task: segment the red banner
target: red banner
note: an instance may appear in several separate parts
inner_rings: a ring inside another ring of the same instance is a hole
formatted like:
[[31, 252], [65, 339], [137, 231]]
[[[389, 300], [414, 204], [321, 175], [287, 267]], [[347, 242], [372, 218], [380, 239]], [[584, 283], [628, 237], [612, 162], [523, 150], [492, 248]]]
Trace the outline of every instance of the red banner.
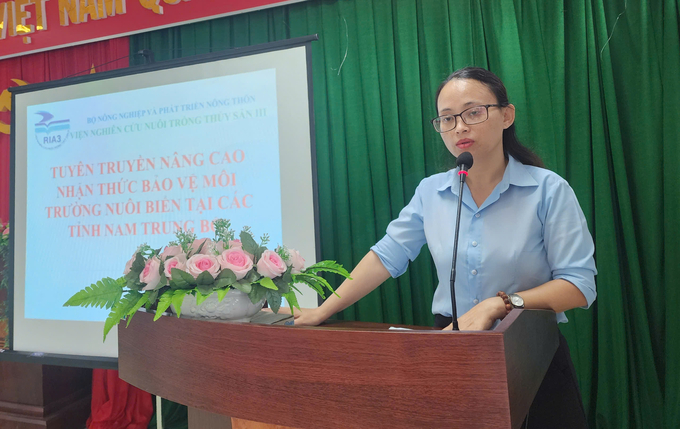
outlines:
[[11, 0], [0, 2], [0, 59], [95, 41], [224, 16], [291, 3], [299, 2], [304, 0], [166, 0]]

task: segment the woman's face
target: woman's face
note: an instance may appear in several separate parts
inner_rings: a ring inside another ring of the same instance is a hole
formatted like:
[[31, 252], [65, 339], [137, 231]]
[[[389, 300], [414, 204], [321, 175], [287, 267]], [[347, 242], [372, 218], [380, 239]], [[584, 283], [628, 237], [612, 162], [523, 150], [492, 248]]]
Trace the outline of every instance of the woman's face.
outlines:
[[[441, 136], [448, 150], [456, 157], [466, 151], [471, 153], [476, 163], [485, 159], [495, 159], [503, 153], [502, 138], [503, 130], [511, 126], [514, 120], [514, 105], [509, 105], [505, 107], [488, 107], [488, 120], [474, 125], [468, 125], [463, 122], [460, 116], [456, 117], [456, 127], [452, 130], [442, 133]], [[440, 93], [438, 100], [438, 116], [458, 114], [471, 107], [497, 103], [496, 97], [486, 85], [473, 79], [453, 79], [446, 84]]]

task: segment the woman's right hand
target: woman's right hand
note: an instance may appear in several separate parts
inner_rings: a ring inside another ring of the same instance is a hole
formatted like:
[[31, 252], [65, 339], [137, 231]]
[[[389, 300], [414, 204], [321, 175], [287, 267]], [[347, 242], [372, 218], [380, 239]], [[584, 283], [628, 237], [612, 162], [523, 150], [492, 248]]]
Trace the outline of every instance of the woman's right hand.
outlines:
[[[327, 319], [323, 316], [320, 308], [304, 308], [300, 309], [294, 308], [294, 324], [297, 326], [316, 326], [320, 324]], [[279, 314], [291, 314], [290, 308], [286, 307], [281, 307], [279, 310]]]
[[[369, 251], [351, 273], [352, 279], [345, 280], [336, 291], [335, 293], [331, 294], [321, 307], [315, 308], [294, 309], [294, 324], [300, 326], [315, 326], [320, 324], [334, 314], [345, 309], [369, 293], [390, 277], [390, 274], [384, 266], [377, 255], [373, 251]], [[278, 311], [284, 314], [290, 314], [290, 308], [283, 307]]]

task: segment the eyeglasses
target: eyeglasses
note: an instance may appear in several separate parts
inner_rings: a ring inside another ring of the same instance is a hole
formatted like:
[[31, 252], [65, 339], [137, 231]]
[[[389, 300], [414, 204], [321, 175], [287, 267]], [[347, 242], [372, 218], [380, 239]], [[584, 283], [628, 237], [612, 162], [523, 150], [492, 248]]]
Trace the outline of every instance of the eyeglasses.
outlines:
[[488, 107], [504, 107], [499, 104], [488, 104], [486, 105], [473, 106], [463, 111], [459, 114], [449, 115], [443, 115], [430, 120], [437, 132], [442, 133], [453, 130], [457, 125], [456, 117], [460, 117], [463, 122], [467, 125], [473, 125], [481, 123], [488, 120]]

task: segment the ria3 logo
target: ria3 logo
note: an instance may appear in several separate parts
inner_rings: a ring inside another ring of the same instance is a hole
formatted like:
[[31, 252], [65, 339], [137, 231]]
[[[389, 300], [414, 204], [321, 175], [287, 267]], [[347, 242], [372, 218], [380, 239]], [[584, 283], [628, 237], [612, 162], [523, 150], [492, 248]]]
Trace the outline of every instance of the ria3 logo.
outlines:
[[55, 117], [48, 112], [40, 111], [36, 113], [43, 118], [35, 125], [35, 133], [36, 139], [40, 146], [46, 149], [55, 149], [61, 146], [66, 140], [68, 136], [70, 127], [70, 119], [58, 120], [51, 120]]

